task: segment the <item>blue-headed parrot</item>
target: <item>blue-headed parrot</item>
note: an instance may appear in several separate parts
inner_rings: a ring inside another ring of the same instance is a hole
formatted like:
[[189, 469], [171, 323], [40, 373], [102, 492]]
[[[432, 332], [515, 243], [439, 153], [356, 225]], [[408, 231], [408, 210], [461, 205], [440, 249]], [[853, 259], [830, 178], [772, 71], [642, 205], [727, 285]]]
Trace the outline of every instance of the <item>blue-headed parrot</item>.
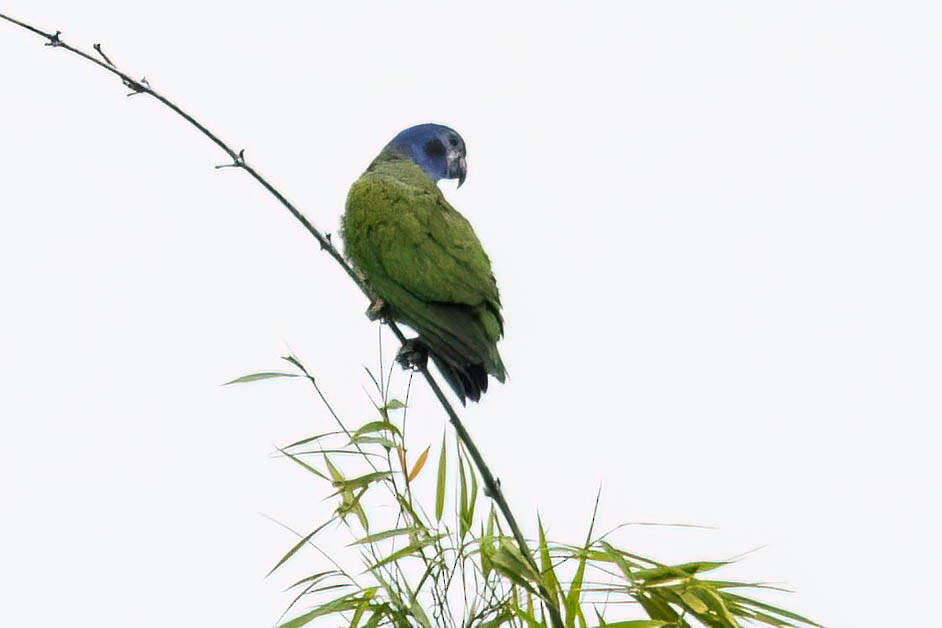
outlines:
[[488, 374], [504, 383], [507, 374], [496, 344], [503, 335], [503, 321], [498, 288], [489, 259], [469, 222], [449, 204], [436, 183], [442, 179], [457, 179], [459, 188], [466, 177], [466, 146], [460, 135], [446, 126], [429, 123], [408, 128], [392, 138], [350, 189], [342, 222], [342, 233], [347, 257], [364, 278], [376, 300], [370, 312], [406, 324], [418, 333], [399, 353], [398, 360], [404, 367], [423, 368], [430, 357], [463, 404], [468, 399], [477, 402], [488, 387]]

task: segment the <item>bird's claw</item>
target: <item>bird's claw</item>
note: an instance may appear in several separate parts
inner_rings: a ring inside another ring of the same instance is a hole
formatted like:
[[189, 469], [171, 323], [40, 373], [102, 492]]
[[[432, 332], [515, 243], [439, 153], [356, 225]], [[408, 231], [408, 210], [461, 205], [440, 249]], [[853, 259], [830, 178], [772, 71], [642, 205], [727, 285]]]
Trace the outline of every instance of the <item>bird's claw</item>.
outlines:
[[429, 351], [427, 346], [418, 338], [413, 338], [405, 342], [400, 349], [395, 359], [403, 369], [408, 370], [422, 371], [426, 368], [428, 360]]
[[375, 321], [382, 318], [387, 304], [380, 298], [376, 298], [367, 309], [365, 314], [370, 321]]

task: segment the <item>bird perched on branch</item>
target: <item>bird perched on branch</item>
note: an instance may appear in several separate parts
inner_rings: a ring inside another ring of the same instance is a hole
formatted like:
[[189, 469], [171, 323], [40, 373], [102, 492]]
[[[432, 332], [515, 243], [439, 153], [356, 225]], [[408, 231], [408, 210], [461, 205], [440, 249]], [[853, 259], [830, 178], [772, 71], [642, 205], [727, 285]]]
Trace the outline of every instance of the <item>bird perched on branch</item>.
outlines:
[[478, 401], [488, 386], [488, 373], [502, 383], [507, 375], [496, 345], [504, 333], [499, 294], [490, 261], [469, 222], [446, 201], [436, 182], [442, 179], [457, 179], [459, 188], [466, 177], [466, 150], [464, 141], [452, 128], [430, 123], [407, 128], [390, 141], [350, 189], [341, 228], [346, 254], [368, 283], [375, 299], [367, 315], [401, 321], [419, 334], [404, 345], [396, 359], [405, 367], [424, 368], [429, 356], [460, 399]]

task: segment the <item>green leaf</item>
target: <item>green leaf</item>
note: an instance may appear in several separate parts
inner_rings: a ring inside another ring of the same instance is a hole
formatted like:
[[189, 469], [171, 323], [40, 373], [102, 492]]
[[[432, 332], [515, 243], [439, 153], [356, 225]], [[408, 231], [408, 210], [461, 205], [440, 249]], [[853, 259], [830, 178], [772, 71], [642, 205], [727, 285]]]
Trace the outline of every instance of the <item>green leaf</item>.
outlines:
[[341, 506], [337, 508], [338, 513], [343, 519], [348, 512], [353, 512], [357, 517], [365, 531], [369, 533], [369, 521], [365, 511], [360, 502], [361, 498], [367, 491], [369, 487], [363, 487], [355, 496], [352, 491], [342, 491], [343, 499]]
[[278, 372], [260, 372], [242, 376], [224, 383], [223, 385], [229, 385], [253, 382], [269, 379], [278, 378], [295, 378], [300, 376], [297, 374]]
[[437, 475], [436, 500], [435, 505], [436, 520], [440, 522], [444, 512], [446, 478], [447, 474], [446, 436], [443, 433], [442, 446]]
[[287, 445], [282, 449], [292, 449], [299, 446], [311, 443], [324, 438], [336, 435], [342, 433], [338, 431], [333, 431], [308, 437]]
[[348, 479], [340, 478], [333, 481], [334, 486], [342, 490], [348, 490], [365, 487], [373, 483], [387, 478], [391, 476], [393, 472], [387, 471], [377, 471], [368, 473], [357, 477]]
[[407, 527], [387, 530], [368, 535], [353, 542], [348, 546], [372, 543], [402, 535], [410, 535], [425, 532], [425, 528], [421, 527]]
[[545, 532], [541, 519], [538, 517], [539, 548], [540, 562], [540, 566], [544, 586], [552, 598], [554, 604], [558, 603], [561, 592], [561, 588], [553, 567]]
[[585, 573], [589, 550], [592, 545], [592, 537], [598, 505], [598, 497], [597, 495], [595, 508], [583, 548], [577, 554], [579, 558], [576, 571], [571, 583], [569, 591], [564, 600], [564, 604], [566, 611], [566, 628], [574, 628], [577, 617], [585, 624], [585, 619], [581, 607], [582, 586]]
[[344, 477], [340, 471], [332, 462], [328, 456], [324, 456], [325, 462], [328, 468], [328, 471], [332, 479], [335, 484], [344, 480]]
[[371, 601], [375, 595], [378, 588], [376, 587], [371, 587], [363, 591], [362, 601], [360, 603], [351, 619], [350, 628], [357, 628], [364, 613], [370, 605]]
[[[400, 447], [398, 443], [384, 436], [356, 436], [351, 440], [350, 444], [358, 444], [362, 445], [371, 444], [377, 444], [382, 446], [387, 449], [392, 449]], [[361, 453], [359, 452], [350, 452], [353, 453]]]
[[698, 573], [712, 570], [730, 564], [727, 562], [717, 562], [700, 561], [675, 565], [661, 565], [651, 569], [635, 570], [634, 577], [640, 581], [644, 581], [646, 586], [689, 578]]
[[477, 473], [475, 469], [469, 466], [468, 471], [471, 477], [471, 485], [470, 496], [468, 502], [468, 506], [464, 514], [466, 519], [464, 523], [466, 529], [469, 530], [472, 528], [475, 510], [479, 487], [478, 484]]
[[609, 623], [604, 623], [605, 628], [659, 628], [676, 625], [671, 622], [656, 620], [649, 620], [639, 620], [621, 621]]
[[302, 538], [288, 551], [266, 575], [266, 577], [271, 575], [275, 571], [286, 562], [306, 544], [310, 541], [311, 538], [331, 522], [327, 521]]
[[393, 399], [388, 401], [384, 407], [387, 410], [395, 410], [402, 409], [406, 408], [406, 405], [398, 399]]
[[439, 534], [440, 535], [431, 536], [410, 544], [410, 545], [391, 554], [370, 565], [369, 569], [374, 572], [378, 568], [389, 563], [394, 562], [416, 553], [423, 548], [436, 542], [445, 535]]
[[625, 558], [623, 555], [606, 541], [601, 541], [600, 544], [622, 572], [622, 573], [629, 582], [634, 583], [635, 578], [632, 572], [630, 563]]
[[533, 572], [532, 568], [523, 557], [515, 544], [502, 537], [496, 550], [492, 552], [489, 558], [493, 567], [502, 574], [509, 578], [516, 584], [530, 593], [537, 593], [531, 583], [538, 581], [539, 577]]
[[401, 438], [401, 432], [393, 423], [386, 421], [373, 421], [365, 424], [355, 431], [353, 437], [354, 441], [358, 437], [367, 434], [383, 431], [388, 431]]
[[508, 624], [513, 619], [513, 613], [508, 609], [503, 609], [497, 616], [489, 620], [479, 624], [477, 624], [477, 628], [499, 628]]
[[640, 592], [631, 594], [644, 609], [651, 619], [664, 620], [670, 623], [675, 622], [679, 617], [676, 611], [664, 600], [652, 592]]
[[701, 615], [707, 613], [710, 609], [710, 607], [696, 595], [690, 591], [683, 591], [679, 593], [681, 599], [690, 611], [699, 617]]
[[459, 454], [459, 493], [458, 508], [459, 530], [459, 539], [464, 539], [469, 530], [468, 523], [469, 520], [466, 514], [468, 510], [468, 492], [467, 481], [463, 458]]
[[358, 593], [344, 596], [331, 601], [317, 607], [311, 611], [289, 621], [281, 624], [279, 628], [301, 628], [315, 619], [322, 616], [353, 610], [359, 606], [361, 599]]
[[771, 613], [806, 624], [810, 626], [819, 627], [820, 625], [811, 620], [793, 612], [743, 596], [727, 592], [723, 594], [726, 599], [734, 601], [745, 606], [749, 606], [764, 610]]
[[279, 449], [278, 451], [303, 468], [322, 479], [329, 481], [329, 478], [321, 472], [305, 462], [295, 455], [283, 449]]
[[384, 611], [388, 610], [388, 605], [379, 605], [373, 607], [373, 614], [363, 628], [377, 628], [384, 619]]
[[338, 575], [340, 572], [333, 570], [329, 570], [327, 571], [319, 572], [308, 576], [297, 581], [288, 587], [287, 587], [286, 591], [297, 587], [303, 584], [314, 584], [321, 580], [334, 575]]
[[496, 515], [492, 507], [491, 511], [488, 517], [487, 528], [482, 534], [478, 542], [479, 548], [481, 566], [481, 570], [485, 579], [488, 577], [493, 568], [493, 564], [491, 557], [495, 551], [494, 538], [494, 534]]
[[410, 607], [413, 617], [418, 623], [418, 624], [424, 628], [432, 628], [432, 625], [429, 619], [421, 605], [416, 599], [413, 599]]
[[[738, 626], [739, 624], [730, 612], [722, 598], [714, 591], [708, 587], [702, 586], [694, 586], [689, 590], [703, 602], [716, 617], [725, 624], [731, 626]], [[684, 597], [685, 603], [688, 598]]]

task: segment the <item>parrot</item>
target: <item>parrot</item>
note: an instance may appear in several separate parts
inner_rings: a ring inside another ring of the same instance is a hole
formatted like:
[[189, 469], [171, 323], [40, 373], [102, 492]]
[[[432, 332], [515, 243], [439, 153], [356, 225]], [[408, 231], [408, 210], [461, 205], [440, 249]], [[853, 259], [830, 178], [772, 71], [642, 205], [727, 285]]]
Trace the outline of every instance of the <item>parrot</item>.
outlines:
[[463, 405], [469, 400], [477, 402], [487, 390], [489, 374], [502, 384], [508, 375], [496, 345], [505, 332], [499, 293], [491, 262], [468, 220], [447, 201], [437, 183], [443, 179], [457, 179], [459, 188], [465, 181], [467, 170], [465, 142], [457, 132], [443, 124], [425, 123], [402, 130], [385, 146], [349, 190], [341, 223], [341, 233], [346, 257], [365, 282], [374, 299], [366, 314], [371, 318], [386, 318], [405, 324], [419, 334], [405, 343], [396, 358], [402, 368], [424, 370], [430, 357]]

